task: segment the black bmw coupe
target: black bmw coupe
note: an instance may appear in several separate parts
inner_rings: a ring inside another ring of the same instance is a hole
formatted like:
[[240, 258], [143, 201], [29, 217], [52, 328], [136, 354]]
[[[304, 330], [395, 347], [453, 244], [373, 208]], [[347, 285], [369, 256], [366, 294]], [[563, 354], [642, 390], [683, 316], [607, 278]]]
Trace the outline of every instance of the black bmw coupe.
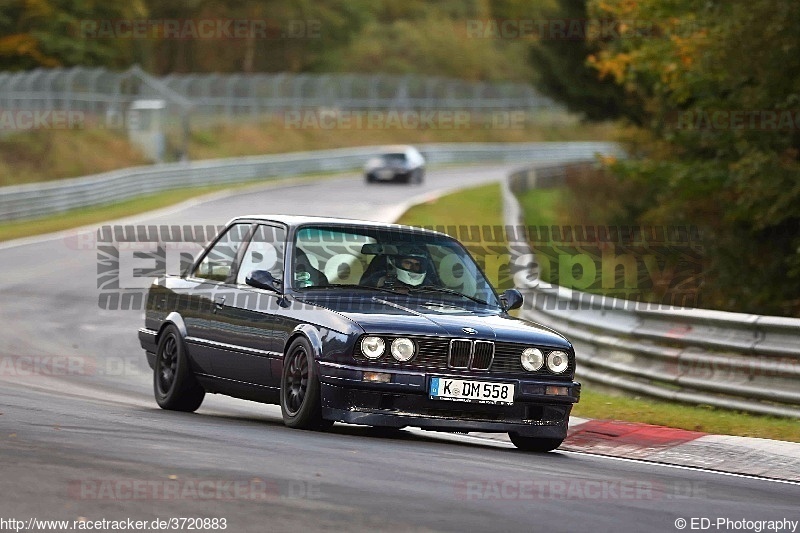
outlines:
[[580, 384], [574, 381], [575, 357], [571, 343], [552, 329], [508, 315], [508, 311], [522, 306], [522, 294], [513, 288], [498, 295], [466, 248], [446, 234], [409, 227], [354, 220], [280, 215], [239, 217], [229, 222], [182, 275], [157, 278], [148, 292], [145, 324], [138, 336], [154, 374], [155, 401], [164, 409], [195, 411], [209, 392], [280, 405], [286, 426], [321, 430], [337, 422], [397, 428], [408, 426], [450, 432], [507, 432], [518, 449], [545, 452], [557, 448], [566, 436], [569, 414], [580, 393]]

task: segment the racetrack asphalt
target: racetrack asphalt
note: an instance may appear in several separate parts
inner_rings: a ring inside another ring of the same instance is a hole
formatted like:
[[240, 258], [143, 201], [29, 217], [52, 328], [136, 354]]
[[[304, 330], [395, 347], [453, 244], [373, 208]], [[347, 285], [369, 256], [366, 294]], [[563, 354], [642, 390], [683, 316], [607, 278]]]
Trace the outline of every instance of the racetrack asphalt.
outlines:
[[[324, 434], [284, 428], [278, 408], [209, 394], [195, 415], [161, 411], [152, 398], [152, 375], [135, 335], [142, 322], [142, 310], [103, 310], [98, 307], [98, 250], [71, 233], [0, 246], [2, 308], [0, 336], [0, 520], [46, 519], [77, 521], [178, 519], [200, 517], [208, 520], [225, 518], [227, 531], [580, 531], [673, 531], [720, 519], [734, 521], [800, 520], [798, 483], [722, 473], [713, 468], [678, 468], [666, 464], [593, 454], [591, 449], [564, 448], [548, 454], [528, 454], [512, 449], [510, 443], [481, 435], [449, 435], [413, 430], [392, 433], [339, 424]], [[422, 187], [391, 185], [366, 187], [358, 175], [313, 182], [275, 185], [137, 217], [128, 223], [220, 225], [235, 215], [259, 213], [300, 213], [393, 221], [413, 195], [433, 195], [454, 188], [504, 179], [511, 166], [432, 169]], [[17, 363], [26, 358], [42, 363], [38, 370], [25, 373]], [[743, 451], [737, 458], [745, 466], [751, 456]], [[680, 443], [687, 447], [707, 436]]]

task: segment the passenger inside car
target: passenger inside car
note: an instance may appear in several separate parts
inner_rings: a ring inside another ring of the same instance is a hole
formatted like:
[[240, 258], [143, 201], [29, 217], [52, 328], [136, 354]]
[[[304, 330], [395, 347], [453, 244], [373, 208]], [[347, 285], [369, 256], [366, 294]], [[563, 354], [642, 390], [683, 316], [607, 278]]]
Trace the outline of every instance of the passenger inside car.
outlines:
[[311, 263], [306, 253], [301, 248], [297, 248], [295, 255], [294, 273], [295, 287], [300, 288], [315, 286], [325, 286], [329, 285], [329, 281], [323, 272], [315, 268]]

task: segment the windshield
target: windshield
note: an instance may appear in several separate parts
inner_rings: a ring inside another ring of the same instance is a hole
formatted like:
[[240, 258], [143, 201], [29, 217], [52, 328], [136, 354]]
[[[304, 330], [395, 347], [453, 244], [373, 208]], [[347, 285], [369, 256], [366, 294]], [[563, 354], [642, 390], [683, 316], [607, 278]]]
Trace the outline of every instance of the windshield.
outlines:
[[382, 157], [386, 164], [403, 164], [406, 162], [406, 158], [405, 154], [401, 153], [389, 153], [391, 154], [386, 154], [382, 156]]
[[500, 306], [495, 292], [469, 253], [455, 240], [448, 236], [388, 228], [340, 227], [313, 226], [300, 229], [295, 236], [291, 278], [293, 289], [326, 288], [333, 290], [351, 288], [374, 289], [401, 294], [416, 294], [428, 300], [466, 303], [475, 302], [493, 306]]

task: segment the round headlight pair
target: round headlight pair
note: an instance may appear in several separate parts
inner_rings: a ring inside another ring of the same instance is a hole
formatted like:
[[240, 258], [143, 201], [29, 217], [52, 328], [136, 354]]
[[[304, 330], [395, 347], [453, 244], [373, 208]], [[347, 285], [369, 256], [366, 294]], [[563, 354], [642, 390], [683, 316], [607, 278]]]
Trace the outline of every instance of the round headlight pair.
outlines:
[[[392, 341], [390, 351], [392, 355], [397, 361], [406, 362], [413, 358], [415, 351], [414, 343], [409, 338], [397, 338]], [[381, 337], [373, 336], [365, 336], [361, 342], [361, 350], [365, 357], [375, 360], [381, 357], [385, 351], [385, 342]]]
[[[529, 371], [538, 371], [545, 365], [545, 357], [542, 351], [537, 348], [526, 348], [521, 355], [521, 363], [524, 368]], [[548, 369], [554, 373], [562, 373], [569, 367], [569, 359], [567, 353], [560, 351], [551, 351], [546, 358], [546, 364]]]

